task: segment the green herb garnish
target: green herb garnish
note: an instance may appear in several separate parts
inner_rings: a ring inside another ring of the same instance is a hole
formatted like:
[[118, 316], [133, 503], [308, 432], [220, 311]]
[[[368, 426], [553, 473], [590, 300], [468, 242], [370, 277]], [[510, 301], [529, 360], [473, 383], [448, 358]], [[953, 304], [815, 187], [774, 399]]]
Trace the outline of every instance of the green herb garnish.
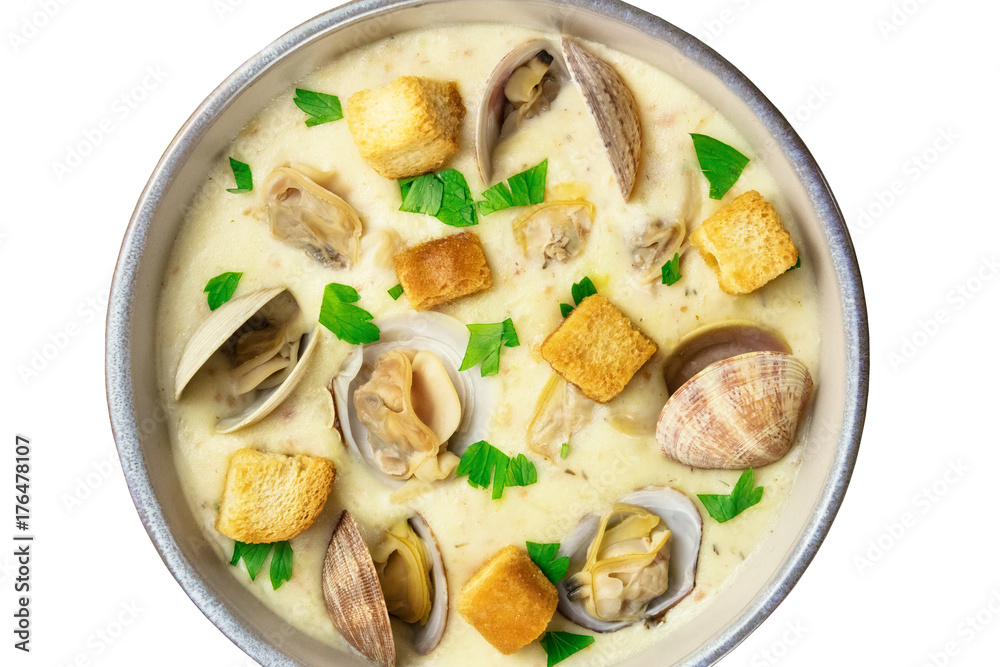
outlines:
[[501, 348], [505, 346], [513, 348], [519, 346], [519, 340], [510, 317], [501, 323], [485, 324], [469, 324], [470, 338], [460, 371], [467, 370], [481, 363], [481, 377], [496, 375], [499, 371], [499, 363]]
[[425, 174], [418, 177], [399, 180], [402, 203], [399, 210], [406, 212], [421, 213], [434, 216], [447, 225], [457, 227], [464, 227], [478, 224], [476, 210], [470, 189], [464, 176], [458, 171], [452, 169], [433, 174]]
[[403, 293], [403, 289], [401, 285], [402, 284], [398, 284], [388, 290], [387, 289], [388, 294], [394, 299], [392, 300], [397, 300]]
[[661, 269], [662, 279], [662, 284], [669, 286], [676, 284], [681, 279], [680, 266], [680, 257], [679, 253], [675, 253], [674, 257], [663, 265]]
[[536, 166], [510, 177], [506, 185], [502, 182], [491, 187], [483, 193], [485, 200], [477, 202], [477, 206], [481, 214], [485, 216], [494, 212], [517, 206], [523, 206], [539, 204], [544, 200], [545, 186], [547, 171], [547, 158]]
[[764, 486], [754, 488], [754, 472], [751, 468], [744, 471], [730, 494], [726, 495], [709, 495], [697, 494], [699, 498], [706, 508], [711, 517], [720, 523], [724, 523], [734, 518], [747, 509], [757, 504], [761, 501], [764, 491]]
[[799, 255], [795, 264], [795, 265], [788, 269], [785, 273], [787, 273], [799, 268], [801, 268], [801, 255]]
[[542, 571], [552, 584], [556, 585], [565, 578], [569, 564], [569, 556], [557, 557], [560, 543], [537, 543], [529, 541], [526, 543], [529, 556]]
[[[586, 297], [597, 294], [597, 290], [589, 277], [585, 277], [579, 282], [572, 285], [571, 294], [577, 307]], [[559, 307], [563, 317], [567, 317], [576, 307], [562, 302]]]
[[522, 454], [514, 459], [515, 463], [512, 470], [511, 458], [485, 441], [479, 441], [469, 446], [463, 455], [455, 472], [456, 476], [469, 476], [469, 484], [475, 488], [487, 488], [493, 483], [492, 499], [496, 500], [502, 497], [505, 486], [526, 486], [537, 482], [537, 472], [533, 464]]
[[293, 552], [290, 543], [286, 540], [275, 544], [270, 566], [270, 579], [274, 590], [277, 590], [282, 584], [290, 579], [292, 575], [292, 560]]
[[710, 185], [710, 199], [720, 200], [738, 180], [743, 170], [749, 162], [749, 158], [744, 155], [734, 148], [718, 140], [708, 136], [699, 134], [691, 134], [699, 164]]
[[354, 287], [330, 282], [325, 288], [319, 316], [319, 322], [342, 340], [352, 344], [364, 344], [379, 341], [380, 333], [378, 327], [372, 323], [373, 316], [367, 311], [353, 304], [361, 299]]
[[213, 311], [231, 299], [243, 274], [240, 272], [225, 272], [214, 277], [208, 281], [203, 291], [207, 293], [207, 300], [209, 308]]
[[560, 452], [560, 458], [565, 460], [568, 456], [570, 447], [568, 442], [562, 444]]
[[274, 552], [271, 560], [270, 577], [273, 589], [277, 590], [282, 584], [290, 579], [292, 575], [292, 549], [288, 541], [272, 543], [248, 544], [236, 540], [230, 565], [236, 566], [242, 558], [246, 566], [249, 576], [253, 582], [273, 548]]
[[226, 188], [229, 193], [244, 193], [253, 191], [253, 183], [251, 170], [248, 164], [241, 162], [230, 157], [229, 161], [236, 183], [236, 188]]
[[310, 116], [304, 123], [310, 127], [321, 124], [342, 119], [343, 115], [340, 101], [337, 96], [324, 93], [300, 89], [296, 89], [293, 101], [304, 113]]
[[548, 658], [547, 667], [552, 667], [560, 662], [593, 644], [595, 640], [593, 636], [587, 635], [580, 635], [561, 631], [559, 632], [546, 632], [539, 641]]

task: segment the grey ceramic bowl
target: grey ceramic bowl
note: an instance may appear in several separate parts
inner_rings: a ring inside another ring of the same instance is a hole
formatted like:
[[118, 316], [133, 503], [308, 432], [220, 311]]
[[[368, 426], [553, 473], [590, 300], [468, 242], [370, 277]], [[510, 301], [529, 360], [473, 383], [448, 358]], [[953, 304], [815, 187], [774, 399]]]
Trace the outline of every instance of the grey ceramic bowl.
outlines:
[[211, 165], [221, 158], [237, 132], [270, 100], [300, 78], [349, 49], [419, 26], [466, 22], [512, 23], [596, 40], [665, 70], [713, 103], [755, 145], [778, 182], [799, 225], [805, 249], [818, 277], [824, 340], [807, 453], [779, 523], [732, 586], [678, 634], [628, 661], [627, 665], [710, 665], [731, 650], [765, 619], [786, 596], [815, 555], [842, 502], [857, 455], [866, 405], [869, 363], [866, 314], [860, 274], [844, 220], [817, 164], [786, 120], [750, 81], [706, 45], [662, 20], [617, 1], [365, 0], [332, 10], [287, 33], [237, 70], [197, 109], [167, 149], [142, 194], [126, 233], [111, 290], [107, 327], [107, 392], [112, 423], [124, 472], [140, 518], [169, 570], [201, 611], [232, 641], [263, 665], [361, 665], [359, 658], [340, 654], [284, 624], [237, 581], [203, 539], [182, 496], [157, 391], [154, 346], [154, 326], [159, 292], [169, 253], [186, 210]]

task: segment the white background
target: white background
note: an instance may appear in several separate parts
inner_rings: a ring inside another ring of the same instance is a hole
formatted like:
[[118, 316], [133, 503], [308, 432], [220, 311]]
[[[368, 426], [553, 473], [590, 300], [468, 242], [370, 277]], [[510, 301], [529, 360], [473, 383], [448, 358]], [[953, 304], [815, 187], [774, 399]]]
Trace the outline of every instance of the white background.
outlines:
[[[998, 524], [997, 337], [999, 223], [997, 213], [998, 7], [995, 3], [934, 0], [711, 0], [636, 3], [706, 40], [747, 74], [789, 118], [821, 164], [852, 228], [866, 286], [871, 323], [872, 383], [869, 416], [857, 471], [841, 513], [816, 560], [778, 611], [722, 664], [728, 667], [776, 665], [993, 665], [1000, 653], [1000, 582]], [[118, 463], [107, 417], [103, 385], [104, 305], [119, 245], [137, 196], [164, 148], [196, 105], [236, 67], [285, 31], [329, 7], [319, 0], [180, 0], [146, 3], [129, 0], [5, 0], [0, 15], [3, 84], [0, 235], [5, 363], [0, 460], [0, 665], [254, 665], [203, 617], [164, 568], [135, 514]], [[33, 652], [27, 656], [11, 649], [14, 563], [8, 544], [13, 531], [13, 444], [15, 432], [31, 437], [33, 450]], [[57, 174], [53, 165], [97, 131], [100, 143], [69, 173]]]

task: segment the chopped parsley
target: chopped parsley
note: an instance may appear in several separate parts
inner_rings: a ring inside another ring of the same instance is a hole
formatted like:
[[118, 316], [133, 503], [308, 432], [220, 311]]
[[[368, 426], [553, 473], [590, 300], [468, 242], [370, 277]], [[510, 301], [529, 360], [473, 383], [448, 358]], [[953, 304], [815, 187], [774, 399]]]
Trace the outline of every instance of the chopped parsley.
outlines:
[[539, 641], [547, 656], [547, 667], [552, 667], [578, 652], [592, 645], [595, 641], [594, 637], [589, 635], [581, 635], [560, 631], [556, 632], [546, 632]]
[[699, 164], [710, 185], [710, 199], [720, 200], [732, 187], [736, 183], [750, 159], [734, 148], [718, 140], [708, 136], [699, 134], [691, 134]]
[[556, 585], [565, 578], [569, 564], [569, 556], [557, 557], [560, 543], [537, 543], [529, 541], [526, 544], [529, 556], [542, 571], [552, 584]]
[[513, 461], [505, 454], [485, 441], [480, 441], [470, 445], [462, 456], [456, 471], [456, 476], [469, 476], [469, 484], [475, 488], [488, 489], [492, 481], [492, 499], [501, 499], [505, 486], [527, 486], [537, 482], [537, 472], [534, 465], [523, 454], [519, 454]]
[[560, 451], [560, 459], [566, 459], [569, 454], [570, 447], [568, 442], [562, 444]]
[[403, 289], [401, 285], [402, 284], [398, 284], [388, 290], [387, 289], [388, 294], [394, 299], [392, 300], [398, 300], [403, 293]]
[[342, 119], [343, 115], [340, 101], [337, 96], [324, 93], [301, 89], [296, 89], [293, 101], [297, 107], [310, 116], [304, 123], [309, 127]]
[[720, 523], [725, 523], [761, 501], [764, 491], [764, 486], [754, 488], [754, 472], [751, 468], [743, 472], [731, 493], [726, 495], [698, 494], [699, 498], [706, 508], [711, 517]]
[[790, 267], [785, 273], [787, 273], [799, 268], [801, 268], [801, 255], [799, 255], [796, 262], [794, 266]]
[[464, 227], [478, 224], [476, 209], [470, 189], [464, 176], [458, 171], [451, 169], [434, 174], [426, 174], [416, 177], [399, 180], [402, 203], [399, 210], [406, 212], [421, 213], [435, 217], [445, 224], [455, 227]]
[[229, 161], [235, 180], [236, 188], [227, 188], [227, 191], [234, 194], [251, 192], [253, 189], [253, 183], [251, 170], [248, 164], [234, 159], [230, 156]]
[[510, 177], [506, 185], [502, 182], [491, 187], [483, 193], [485, 200], [477, 202], [477, 206], [481, 214], [485, 216], [498, 211], [517, 206], [525, 206], [543, 203], [547, 170], [547, 158], [536, 166]]
[[496, 375], [499, 371], [499, 363], [501, 348], [505, 346], [513, 348], [519, 346], [519, 340], [510, 317], [501, 323], [483, 324], [469, 324], [470, 337], [466, 352], [459, 371], [467, 370], [480, 363], [481, 377]]
[[676, 284], [681, 279], [680, 264], [680, 257], [679, 253], [675, 253], [674, 257], [663, 265], [661, 269], [662, 279], [662, 284], [669, 286]]
[[330, 282], [325, 288], [319, 316], [319, 322], [342, 340], [352, 344], [360, 344], [371, 343], [379, 340], [380, 334], [378, 327], [372, 323], [373, 316], [367, 311], [353, 304], [361, 299], [354, 287]]
[[[589, 277], [584, 277], [580, 282], [576, 283], [572, 286], [571, 294], [577, 307], [586, 297], [597, 294], [597, 290], [592, 281]], [[563, 318], [568, 317], [570, 313], [574, 310], [575, 306], [561, 302], [560, 308]]]
[[213, 311], [231, 299], [237, 288], [239, 282], [243, 274], [240, 272], [225, 272], [214, 277], [208, 281], [203, 291], [207, 294], [207, 300], [209, 308]]
[[270, 579], [274, 590], [278, 589], [282, 584], [290, 579], [292, 575], [292, 548], [288, 541], [273, 543], [249, 544], [238, 541], [234, 543], [234, 550], [230, 565], [236, 566], [242, 558], [251, 580], [255, 581], [256, 577], [273, 548], [274, 552], [271, 559], [270, 572]]

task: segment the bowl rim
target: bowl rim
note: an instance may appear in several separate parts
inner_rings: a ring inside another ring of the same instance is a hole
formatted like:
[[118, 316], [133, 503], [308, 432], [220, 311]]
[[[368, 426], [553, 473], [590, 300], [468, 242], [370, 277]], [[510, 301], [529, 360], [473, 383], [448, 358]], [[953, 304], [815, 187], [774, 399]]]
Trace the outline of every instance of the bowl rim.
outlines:
[[[709, 667], [735, 648], [777, 608], [802, 576], [825, 539], [845, 497], [858, 456], [866, 412], [870, 371], [868, 319], [860, 270], [846, 222], [823, 173], [807, 147], [784, 116], [744, 74], [705, 43], [666, 20], [618, 0], [547, 0], [546, 4], [603, 15], [634, 28], [681, 51], [683, 56], [719, 79], [730, 92], [745, 103], [791, 162], [819, 219], [827, 224], [825, 231], [840, 291], [846, 352], [844, 417], [831, 469], [815, 509], [785, 561], [734, 622], [696, 650], [684, 664], [691, 666]], [[191, 600], [226, 637], [259, 663], [273, 665], [301, 665], [240, 619], [215, 591], [205, 584], [176, 541], [153, 491], [141, 448], [132, 387], [130, 347], [134, 296], [148, 229], [166, 187], [186, 162], [187, 153], [223, 109], [274, 63], [307, 42], [343, 24], [372, 18], [407, 7], [442, 4], [452, 0], [356, 0], [313, 17], [276, 39], [233, 72], [194, 111], [163, 153], [137, 202], [122, 243], [111, 286], [106, 325], [106, 388], [111, 424], [125, 478], [141, 522], [165, 565]]]

